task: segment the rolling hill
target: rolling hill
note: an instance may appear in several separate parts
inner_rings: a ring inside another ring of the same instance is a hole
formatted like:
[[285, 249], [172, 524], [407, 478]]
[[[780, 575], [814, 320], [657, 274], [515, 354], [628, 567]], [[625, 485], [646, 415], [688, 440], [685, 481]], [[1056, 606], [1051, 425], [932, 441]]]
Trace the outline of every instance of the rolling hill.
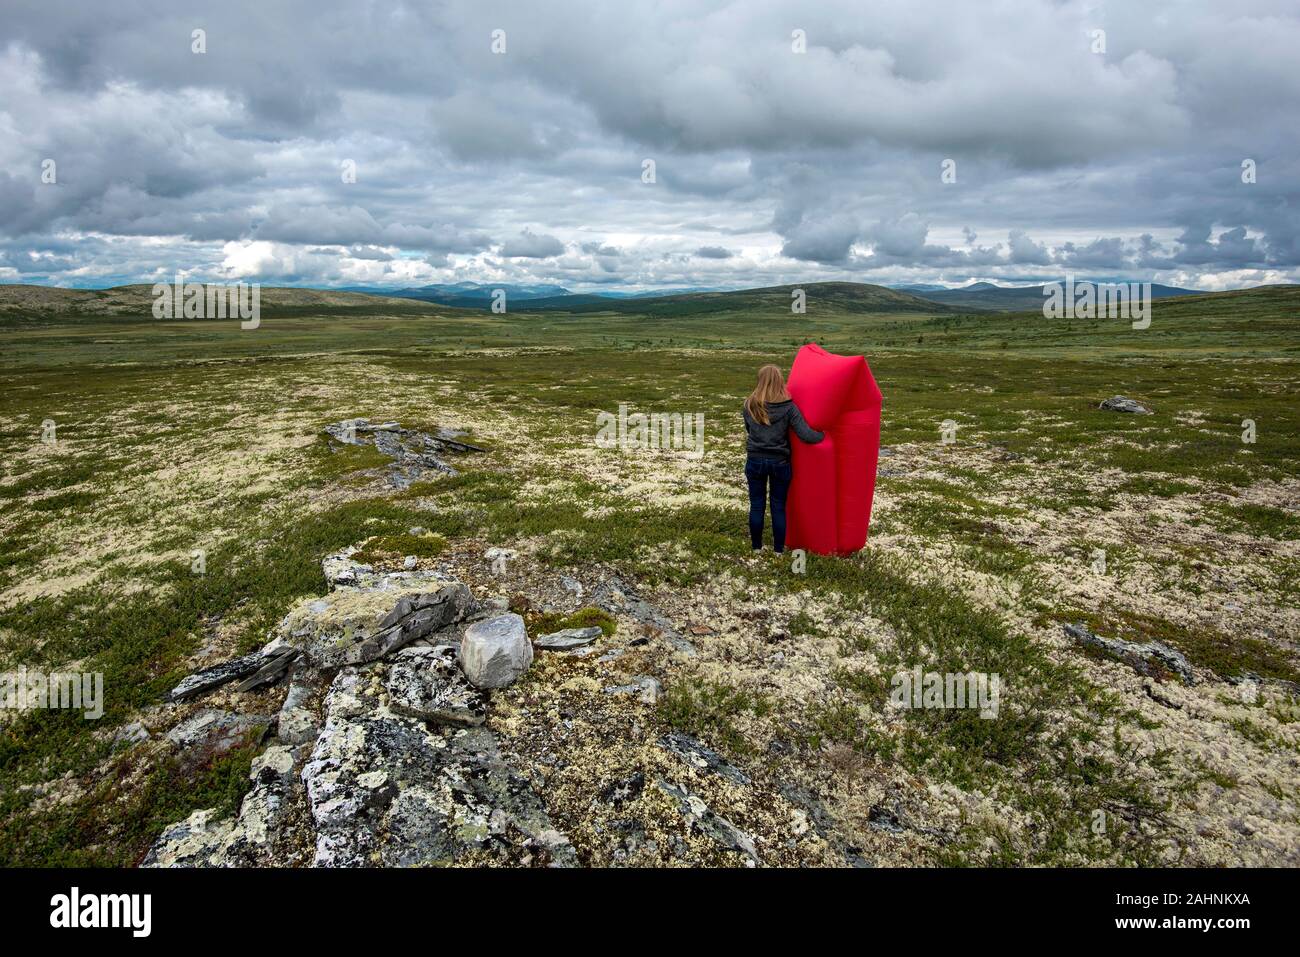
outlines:
[[[1041, 309], [1044, 299], [1044, 285], [1017, 287], [1008, 287], [986, 282], [979, 282], [967, 286], [953, 289], [916, 291], [916, 295], [933, 302], [960, 307], [965, 310], [1004, 311], [1020, 311]], [[1152, 283], [1151, 291], [1152, 299], [1202, 294], [1197, 290], [1191, 290]], [[1081, 283], [1089, 280], [1076, 280]]]
[[698, 292], [646, 298], [614, 299], [600, 298], [594, 302], [574, 302], [572, 296], [557, 300], [534, 300], [525, 302], [514, 311], [528, 312], [532, 311], [561, 310], [577, 314], [602, 312], [651, 316], [687, 316], [746, 311], [769, 313], [774, 311], [789, 313], [794, 289], [805, 291], [807, 312], [829, 308], [849, 314], [903, 314], [946, 315], [967, 311], [959, 307], [931, 301], [909, 293], [874, 284], [839, 282], [817, 282], [721, 292]]
[[[27, 315], [49, 317], [53, 315], [116, 316], [150, 315], [154, 299], [151, 284], [134, 284], [101, 290], [73, 289], [32, 285], [8, 284], [0, 286], [0, 315], [15, 316]], [[426, 313], [434, 304], [404, 298], [325, 289], [262, 286], [259, 292], [261, 309], [281, 312], [306, 310], [331, 311], [385, 308], [400, 311], [419, 310]]]

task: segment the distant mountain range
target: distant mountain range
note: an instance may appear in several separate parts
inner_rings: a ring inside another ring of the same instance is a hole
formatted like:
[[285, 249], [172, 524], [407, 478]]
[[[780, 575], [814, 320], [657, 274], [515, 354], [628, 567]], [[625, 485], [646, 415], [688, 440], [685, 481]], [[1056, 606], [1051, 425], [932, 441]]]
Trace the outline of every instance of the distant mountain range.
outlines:
[[672, 290], [636, 291], [604, 291], [597, 293], [575, 293], [562, 286], [550, 284], [481, 283], [464, 281], [450, 284], [433, 284], [394, 290], [390, 288], [353, 286], [346, 287], [346, 291], [393, 297], [413, 299], [461, 308], [489, 308], [495, 291], [501, 289], [505, 291], [508, 304], [529, 302], [529, 308], [566, 309], [572, 306], [603, 302], [607, 300], [653, 298], [682, 293], [700, 291], [693, 288]]
[[[459, 282], [450, 284], [433, 284], [394, 290], [380, 287], [346, 287], [346, 291], [419, 300], [457, 308], [489, 309], [495, 289], [504, 289], [510, 311], [572, 311], [655, 312], [644, 307], [645, 300], [663, 301], [666, 311], [713, 311], [714, 304], [708, 297], [764, 293], [773, 290], [792, 290], [795, 285], [743, 290], [696, 288], [631, 292], [616, 290], [576, 293], [560, 285]], [[1044, 301], [1043, 286], [1001, 286], [988, 282], [978, 282], [955, 288], [930, 283], [914, 283], [889, 286], [857, 283], [812, 283], [803, 285], [824, 290], [838, 287], [881, 290], [966, 311], [1011, 311], [1038, 309]], [[877, 292], [871, 304], [909, 311], [926, 311], [918, 304]], [[1200, 294], [1196, 290], [1152, 284], [1153, 299]], [[851, 296], [857, 309], [868, 304], [861, 293]], [[1075, 280], [1109, 282], [1115, 280]]]
[[[981, 281], [961, 288], [908, 290], [867, 283], [816, 282], [737, 290], [689, 290], [670, 293], [574, 293], [561, 286], [463, 283], [398, 290], [356, 287], [350, 289], [262, 286], [260, 302], [269, 315], [362, 315], [383, 311], [393, 314], [420, 314], [453, 308], [480, 311], [489, 309], [493, 290], [505, 288], [509, 313], [559, 311], [580, 314], [626, 314], [650, 316], [705, 316], [760, 317], [790, 310], [794, 290], [803, 290], [809, 313], [822, 309], [849, 314], [907, 314], [937, 316], [970, 313], [1039, 311], [1044, 303], [1043, 286], [1007, 287]], [[40, 317], [53, 315], [150, 316], [152, 303], [151, 284], [138, 284], [97, 290], [0, 283], [0, 316]], [[1265, 286], [1213, 294], [1152, 283], [1152, 298], [1192, 297], [1227, 298], [1300, 290], [1296, 285]]]

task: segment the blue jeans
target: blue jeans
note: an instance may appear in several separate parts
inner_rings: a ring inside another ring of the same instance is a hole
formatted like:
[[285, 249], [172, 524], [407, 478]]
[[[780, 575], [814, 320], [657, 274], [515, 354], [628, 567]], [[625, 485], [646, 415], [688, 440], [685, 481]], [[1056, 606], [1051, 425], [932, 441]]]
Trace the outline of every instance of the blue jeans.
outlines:
[[748, 485], [750, 503], [749, 524], [752, 546], [756, 549], [761, 548], [768, 484], [770, 478], [773, 539], [774, 551], [780, 553], [784, 551], [786, 527], [786, 500], [792, 477], [792, 468], [790, 462], [767, 458], [749, 457], [746, 462], [745, 473]]

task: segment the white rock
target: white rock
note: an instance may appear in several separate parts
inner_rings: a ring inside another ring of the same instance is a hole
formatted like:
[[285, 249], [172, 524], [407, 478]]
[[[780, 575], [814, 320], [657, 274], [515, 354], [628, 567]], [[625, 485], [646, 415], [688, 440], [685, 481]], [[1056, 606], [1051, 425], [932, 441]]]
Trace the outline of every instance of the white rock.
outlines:
[[469, 681], [478, 688], [500, 688], [512, 683], [526, 671], [533, 659], [533, 649], [527, 635], [523, 620], [518, 614], [505, 614], [473, 624], [466, 630], [459, 649], [459, 662]]

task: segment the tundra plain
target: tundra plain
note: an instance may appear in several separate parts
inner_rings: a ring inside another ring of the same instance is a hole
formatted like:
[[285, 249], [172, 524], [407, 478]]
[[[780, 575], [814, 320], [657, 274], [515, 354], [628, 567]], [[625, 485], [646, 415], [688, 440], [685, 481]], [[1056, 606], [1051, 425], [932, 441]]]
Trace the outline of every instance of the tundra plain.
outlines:
[[[586, 865], [744, 865], [746, 857], [695, 834], [661, 791], [645, 787], [610, 811], [599, 797], [621, 781], [674, 774], [753, 840], [765, 865], [1300, 865], [1300, 286], [1157, 300], [1149, 330], [1106, 319], [1047, 320], [1035, 313], [970, 313], [846, 284], [808, 285], [806, 315], [790, 314], [788, 289], [619, 304], [618, 311], [488, 313], [357, 295], [263, 289], [261, 327], [242, 331], [236, 321], [152, 319], [144, 286], [91, 295], [10, 286], [0, 291], [0, 668], [103, 672], [105, 716], [95, 722], [66, 711], [0, 712], [0, 863], [135, 866], [164, 827], [201, 808], [238, 808], [260, 737], [199, 757], [171, 748], [165, 734], [199, 706], [166, 701], [166, 692], [195, 667], [256, 648], [297, 600], [324, 592], [322, 557], [362, 542], [378, 562], [437, 564], [522, 612], [533, 629], [599, 617], [559, 581], [631, 583], [693, 645], [693, 654], [661, 642], [646, 624], [614, 616], [600, 646], [618, 657], [542, 654], [520, 682], [492, 694], [491, 727]], [[787, 364], [804, 341], [867, 357], [885, 398], [880, 467], [869, 545], [853, 557], [810, 557], [802, 575], [785, 558], [748, 549], [740, 404], [760, 363]], [[488, 453], [454, 461], [459, 472], [395, 489], [375, 448], [332, 443], [323, 427], [351, 417], [462, 430]], [[992, 721], [971, 710], [890, 709], [890, 676], [911, 668], [1001, 675], [1001, 709]], [[704, 457], [597, 447], [597, 415], [624, 403], [633, 411], [705, 415]], [[1106, 638], [1161, 642], [1186, 656], [1196, 680], [1135, 668], [1072, 641], [1063, 626], [1077, 623]], [[690, 735], [742, 770], [747, 783], [675, 765], [656, 742], [672, 731]], [[604, 690], [648, 675], [663, 689], [653, 702]], [[1098, 403], [1120, 393], [1152, 408], [1150, 416], [1102, 411]], [[502, 570], [483, 557], [490, 547], [518, 553]], [[637, 842], [611, 822], [636, 820]]]

